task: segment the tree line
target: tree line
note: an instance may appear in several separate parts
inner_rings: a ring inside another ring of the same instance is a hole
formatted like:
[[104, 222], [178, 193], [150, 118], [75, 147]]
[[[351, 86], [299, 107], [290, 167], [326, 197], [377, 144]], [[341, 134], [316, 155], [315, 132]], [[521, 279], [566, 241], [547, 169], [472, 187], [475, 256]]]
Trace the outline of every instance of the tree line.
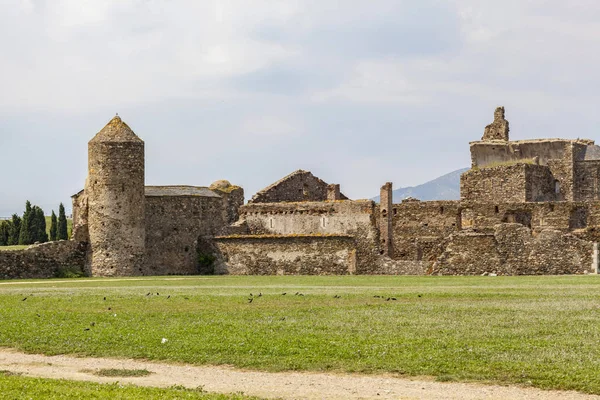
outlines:
[[67, 220], [64, 207], [61, 202], [59, 206], [59, 212], [58, 219], [54, 211], [52, 211], [49, 234], [47, 232], [46, 219], [43, 210], [39, 207], [35, 205], [31, 205], [30, 201], [26, 201], [25, 210], [22, 217], [16, 214], [12, 215], [11, 219], [0, 222], [0, 246], [21, 245], [29, 245], [37, 242], [41, 243], [58, 240], [68, 240]]

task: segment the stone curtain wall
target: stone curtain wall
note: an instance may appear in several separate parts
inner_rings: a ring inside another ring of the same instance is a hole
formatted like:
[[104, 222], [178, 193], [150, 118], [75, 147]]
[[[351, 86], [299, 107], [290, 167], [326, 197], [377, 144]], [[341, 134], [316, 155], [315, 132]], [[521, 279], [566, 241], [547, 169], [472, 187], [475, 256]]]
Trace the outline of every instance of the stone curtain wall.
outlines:
[[354, 239], [350, 236], [338, 235], [293, 235], [289, 236], [277, 235], [248, 235], [242, 236], [219, 237], [214, 240], [220, 253], [215, 266], [215, 273], [220, 274], [249, 275], [341, 275], [352, 274], [356, 272], [356, 251]]
[[218, 235], [228, 222], [224, 220], [223, 201], [221, 197], [187, 196], [146, 196], [146, 269], [150, 275], [185, 274], [199, 274], [197, 247], [199, 237], [212, 237]]
[[85, 263], [86, 253], [86, 247], [84, 243], [80, 243], [73, 241], [55, 241], [31, 246], [24, 250], [4, 251], [0, 251], [0, 279], [26, 279], [49, 278], [60, 276], [62, 270], [78, 271], [83, 272]]
[[492, 273], [500, 275], [581, 274], [591, 272], [593, 243], [578, 238], [571, 234], [566, 234], [560, 231], [547, 229], [533, 236], [531, 230], [519, 224], [499, 224], [495, 228], [493, 233], [481, 233], [470, 231], [463, 231], [451, 235], [445, 250], [434, 265], [432, 273], [438, 275], [478, 275]]
[[374, 202], [367, 200], [354, 201], [279, 203], [265, 203], [249, 204], [240, 208], [240, 217], [246, 222], [248, 232], [252, 234], [287, 235], [302, 234], [300, 235], [326, 234], [354, 236], [356, 242], [357, 256], [357, 274], [368, 274], [376, 269], [379, 256], [379, 233], [377, 227], [377, 216]]

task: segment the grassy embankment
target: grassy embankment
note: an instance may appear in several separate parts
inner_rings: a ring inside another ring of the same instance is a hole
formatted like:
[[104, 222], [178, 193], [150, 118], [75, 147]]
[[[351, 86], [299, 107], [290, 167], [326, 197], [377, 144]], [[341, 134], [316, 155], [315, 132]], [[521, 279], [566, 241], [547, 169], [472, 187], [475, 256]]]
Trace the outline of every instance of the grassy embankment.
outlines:
[[600, 395], [600, 338], [600, 276], [539, 277], [388, 277], [366, 276], [329, 277], [231, 277], [179, 277], [128, 279], [90, 279], [67, 281], [0, 281], [0, 345], [31, 352], [141, 358], [202, 364], [230, 364], [238, 367], [272, 371], [291, 370], [335, 371], [433, 376], [442, 381], [478, 381], [529, 385], [550, 389], [572, 389]]

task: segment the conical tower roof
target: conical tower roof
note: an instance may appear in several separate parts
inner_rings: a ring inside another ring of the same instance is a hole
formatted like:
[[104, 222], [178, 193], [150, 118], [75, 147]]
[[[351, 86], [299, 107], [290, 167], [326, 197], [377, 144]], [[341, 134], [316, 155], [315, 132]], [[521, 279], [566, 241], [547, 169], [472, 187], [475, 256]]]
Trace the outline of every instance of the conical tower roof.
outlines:
[[90, 140], [90, 142], [143, 142], [119, 116], [115, 116], [107, 125]]

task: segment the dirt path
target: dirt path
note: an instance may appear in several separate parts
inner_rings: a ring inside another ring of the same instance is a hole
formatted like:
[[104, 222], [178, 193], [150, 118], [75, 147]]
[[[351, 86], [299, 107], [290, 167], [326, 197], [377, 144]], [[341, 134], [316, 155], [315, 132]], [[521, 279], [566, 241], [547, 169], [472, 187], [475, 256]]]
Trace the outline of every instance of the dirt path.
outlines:
[[[539, 389], [455, 383], [446, 383], [398, 378], [387, 376], [370, 376], [350, 374], [298, 373], [291, 372], [279, 373], [272, 373], [238, 370], [226, 367], [199, 366], [168, 364], [125, 359], [79, 358], [68, 356], [51, 356], [24, 354], [10, 349], [0, 349], [0, 370], [7, 370], [27, 376], [100, 382], [107, 383], [116, 381], [144, 386], [166, 387], [173, 385], [181, 385], [192, 388], [202, 386], [206, 391], [226, 393], [242, 392], [246, 394], [269, 398], [300, 399], [422, 399], [458, 400], [485, 399], [521, 400], [525, 399], [546, 400], [600, 400], [600, 396], [585, 395], [580, 393], [559, 391], [543, 391]], [[98, 377], [86, 371], [106, 368], [146, 369], [152, 372], [150, 376], [130, 378], [112, 378]]]

